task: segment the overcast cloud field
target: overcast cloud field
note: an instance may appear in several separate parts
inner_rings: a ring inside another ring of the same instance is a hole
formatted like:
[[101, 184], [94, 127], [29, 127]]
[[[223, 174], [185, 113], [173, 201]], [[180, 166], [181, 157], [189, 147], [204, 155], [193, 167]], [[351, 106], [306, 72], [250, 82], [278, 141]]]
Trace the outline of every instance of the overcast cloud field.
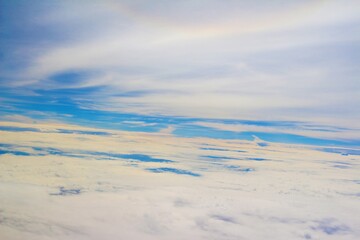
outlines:
[[0, 240], [116, 240], [121, 239], [198, 240], [261, 240], [265, 239], [284, 240], [359, 240], [360, 234], [360, 2], [352, 0], [246, 1], [196, 0], [192, 1], [62, 0], [0, 0]]

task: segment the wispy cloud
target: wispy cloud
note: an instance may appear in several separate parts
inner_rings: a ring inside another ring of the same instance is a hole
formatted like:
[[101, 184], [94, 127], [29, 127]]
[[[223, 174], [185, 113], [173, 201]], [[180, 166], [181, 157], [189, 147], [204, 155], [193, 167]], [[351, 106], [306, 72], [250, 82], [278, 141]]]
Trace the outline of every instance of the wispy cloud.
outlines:
[[[4, 86], [18, 89], [43, 90], [37, 94], [47, 95], [48, 91], [68, 89], [84, 89], [82, 96], [77, 92], [64, 92], [67, 97], [84, 108], [99, 109], [116, 112], [127, 112], [195, 117], [294, 120], [354, 127], [358, 122], [359, 85], [357, 80], [359, 60], [356, 51], [360, 37], [357, 33], [359, 4], [355, 1], [313, 1], [281, 3], [260, 2], [256, 3], [231, 1], [227, 4], [217, 1], [202, 3], [183, 2], [175, 3], [154, 3], [118, 1], [96, 1], [89, 3], [64, 1], [53, 4], [37, 2], [30, 9], [37, 9], [38, 15], [27, 22], [27, 26], [34, 30], [32, 35], [25, 35], [25, 30], [17, 25], [11, 25], [18, 33], [4, 38], [11, 50], [5, 50], [7, 57], [5, 63], [15, 65], [22, 60], [21, 69], [7, 67], [2, 77]], [[15, 22], [19, 24], [26, 20], [14, 9], [19, 6], [29, 15], [26, 1], [17, 4], [5, 4], [18, 18]], [[16, 38], [26, 40], [26, 47], [36, 53], [21, 52], [16, 56], [9, 52], [22, 49], [20, 44], [16, 44]], [[86, 91], [90, 87], [97, 87], [98, 91]]]

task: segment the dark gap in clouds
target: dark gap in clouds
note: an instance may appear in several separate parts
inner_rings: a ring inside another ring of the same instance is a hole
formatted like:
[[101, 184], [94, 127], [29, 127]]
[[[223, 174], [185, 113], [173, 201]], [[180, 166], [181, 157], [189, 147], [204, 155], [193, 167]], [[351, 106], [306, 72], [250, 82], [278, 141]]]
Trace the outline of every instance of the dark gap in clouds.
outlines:
[[350, 166], [346, 165], [333, 165], [333, 167], [343, 169], [347, 169], [352, 168]]
[[51, 155], [68, 157], [79, 158], [84, 158], [87, 156], [82, 155], [81, 152], [77, 153], [70, 153], [59, 149], [48, 147], [32, 147], [32, 149], [40, 153], [34, 154], [32, 155], [38, 156], [42, 156]]
[[51, 133], [55, 133], [74, 134], [92, 135], [111, 136], [112, 134], [107, 132], [101, 131], [96, 131], [78, 130], [58, 129], [55, 131], [41, 131], [40, 129], [36, 128], [21, 127], [9, 126], [0, 126], [0, 131], [20, 132], [34, 132]]
[[162, 168], [147, 168], [146, 170], [156, 173], [160, 173], [169, 172], [182, 175], [188, 175], [196, 177], [200, 177], [201, 175], [197, 173], [192, 172], [187, 170], [178, 169], [174, 168], [160, 167]]
[[346, 192], [348, 193], [340, 192], [336, 192], [339, 194], [346, 196], [356, 197], [360, 197], [360, 192], [356, 193], [350, 193]]
[[11, 144], [7, 144], [1, 143], [0, 146], [0, 155], [7, 154], [11, 154], [17, 156], [31, 156], [35, 155], [28, 152], [22, 150], [18, 150], [15, 148], [19, 147], [19, 146]]
[[41, 132], [41, 130], [36, 128], [29, 128], [23, 127], [7, 126], [0, 126], [0, 131], [4, 131], [17, 132]]
[[231, 150], [219, 148], [205, 147], [199, 148], [202, 150], [208, 150], [223, 151], [231, 151]]
[[[307, 222], [304, 220], [298, 219], [300, 218], [284, 217], [279, 217], [271, 216], [267, 219], [272, 222], [277, 222], [285, 224], [303, 224]], [[262, 216], [257, 216], [260, 217]]]
[[308, 234], [308, 233], [304, 235], [304, 238], [307, 239], [312, 239], [312, 238], [311, 234]]
[[222, 151], [235, 152], [239, 152], [243, 153], [248, 151], [238, 150], [227, 149], [219, 148], [207, 147], [203, 147], [199, 149], [203, 150], [216, 151]]
[[345, 165], [353, 165], [351, 163], [339, 161], [332, 161], [332, 163], [340, 164]]
[[335, 153], [340, 154], [345, 156], [350, 155], [360, 155], [360, 149], [355, 149], [339, 148], [321, 148], [317, 150], [322, 151], [330, 153]]
[[71, 134], [75, 134], [90, 135], [108, 136], [109, 136], [113, 135], [112, 134], [108, 132], [100, 131], [95, 131], [79, 130], [75, 130], [61, 129], [57, 129], [57, 133]]
[[107, 160], [122, 159], [138, 161], [143, 162], [155, 162], [166, 163], [175, 162], [172, 160], [165, 159], [159, 158], [155, 158], [151, 156], [144, 154], [124, 154], [116, 153], [98, 152], [83, 152], [89, 155], [96, 156], [107, 157], [109, 158], [105, 158], [102, 160]]
[[320, 221], [319, 221], [316, 226], [313, 226], [312, 229], [317, 231], [321, 231], [326, 234], [329, 235], [345, 234], [351, 232], [351, 230], [347, 225], [338, 223], [333, 219], [325, 219]]
[[246, 158], [246, 160], [259, 161], [263, 161], [268, 160], [268, 159], [256, 157], [252, 157], [250, 158]]
[[0, 155], [9, 154], [15, 155], [18, 156], [31, 156], [31, 154], [26, 152], [21, 151], [5, 150], [1, 150], [0, 148]]
[[21, 150], [21, 151], [15, 149], [18, 147], [18, 146], [10, 144], [0, 144], [0, 155], [9, 154], [10, 154], [18, 156], [29, 156], [33, 155], [25, 151]]
[[82, 191], [81, 189], [77, 188], [68, 189], [62, 186], [60, 187], [59, 188], [59, 192], [57, 193], [50, 193], [50, 195], [62, 196], [77, 195], [78, 195], [83, 192]]
[[75, 153], [71, 153], [67, 152], [54, 148], [47, 148], [33, 147], [34, 150], [39, 151], [44, 151], [48, 153], [50, 155], [55, 155], [80, 158], [85, 158], [88, 156], [96, 156], [105, 157], [101, 159], [103, 160], [107, 160], [122, 159], [139, 161], [144, 162], [155, 162], [166, 163], [175, 162], [171, 160], [158, 158], [154, 158], [148, 155], [142, 154], [129, 154], [111, 153], [103, 152], [81, 151], [76, 151], [75, 149]]
[[[0, 154], [11, 154], [21, 156], [42, 156], [53, 155], [70, 157], [79, 158], [85, 158], [86, 156], [80, 154], [76, 154], [63, 151], [59, 149], [48, 147], [35, 147], [18, 145], [10, 144], [0, 144]], [[15, 150], [18, 148], [28, 148], [33, 150], [36, 152], [28, 152]]]
[[[175, 161], [167, 159], [160, 158], [156, 158], [145, 154], [126, 154], [116, 153], [100, 152], [92, 151], [72, 150], [66, 151], [55, 148], [49, 147], [38, 147], [24, 146], [8, 144], [0, 144], [0, 154], [9, 154], [25, 156], [45, 156], [50, 155], [70, 157], [79, 158], [96, 157], [100, 157], [99, 161], [100, 160], [112, 160], [121, 159], [145, 162], [170, 163]], [[29, 148], [35, 151], [35, 153], [31, 153], [22, 151], [17, 151], [16, 148], [25, 148], [23, 147]]]
[[347, 162], [336, 161], [332, 161], [330, 162], [334, 164], [332, 167], [343, 169], [347, 169], [352, 168], [352, 164]]
[[237, 224], [237, 221], [232, 217], [224, 215], [214, 214], [215, 215], [211, 215], [211, 218], [225, 222], [235, 224]]
[[239, 160], [238, 158], [230, 157], [223, 156], [209, 155], [202, 155], [204, 156], [200, 156], [203, 158], [217, 160]]
[[233, 165], [224, 165], [225, 168], [233, 171], [247, 172], [251, 172], [256, 170], [252, 168], [243, 168], [239, 166]]
[[148, 155], [142, 154], [112, 154], [112, 156], [117, 157], [123, 158], [124, 159], [128, 159], [135, 160], [143, 162], [160, 162], [165, 163], [174, 162], [174, 161], [166, 159], [156, 158], [154, 158]]
[[265, 147], [269, 146], [269, 144], [264, 142], [260, 142], [256, 144], [261, 147]]

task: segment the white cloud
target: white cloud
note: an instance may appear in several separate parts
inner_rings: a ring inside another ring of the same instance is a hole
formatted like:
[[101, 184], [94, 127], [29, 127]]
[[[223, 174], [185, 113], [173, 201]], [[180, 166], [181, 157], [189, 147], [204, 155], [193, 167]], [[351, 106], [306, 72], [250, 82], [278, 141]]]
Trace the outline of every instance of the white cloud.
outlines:
[[[44, 132], [1, 132], [1, 144], [8, 144], [7, 150], [27, 151], [33, 147], [43, 148], [42, 155], [34, 156], [18, 156], [11, 154], [0, 154], [0, 188], [1, 236], [11, 239], [116, 239], [120, 238], [153, 239], [197, 239], [201, 238], [232, 239], [299, 239], [310, 238], [333, 239], [359, 239], [360, 219], [356, 212], [360, 210], [357, 197], [359, 164], [359, 156], [322, 152], [298, 145], [272, 144], [263, 149], [252, 142], [233, 140], [221, 140], [202, 138], [180, 138], [161, 133], [132, 133], [121, 131], [110, 131], [112, 135], [104, 136], [87, 135], [78, 133], [68, 134], [55, 133], [57, 128], [96, 131], [100, 130], [75, 126], [44, 123], [33, 124], [1, 122], [2, 125], [42, 129]], [[89, 154], [82, 158], [52, 154], [57, 149], [69, 154], [77, 154], [81, 151], [117, 153], [141, 153], [177, 161], [172, 163], [130, 162], [124, 159], [100, 160], [98, 154]], [[191, 170], [203, 175], [198, 177], [168, 173], [154, 173], [144, 170], [149, 167], [172, 167]], [[225, 157], [219, 161], [204, 158], [205, 155]], [[251, 161], [246, 158], [267, 158], [263, 161]], [[252, 168], [250, 172], [237, 171], [243, 168]], [[335, 165], [348, 167], [342, 170]], [[61, 195], [62, 191], [69, 194]]]
[[[344, 125], [357, 125], [358, 96], [359, 84], [354, 76], [358, 74], [356, 58], [352, 61], [347, 45], [359, 42], [360, 36], [355, 30], [359, 19], [357, 1], [312, 1], [281, 3], [249, 3], [234, 1], [226, 5], [219, 1], [206, 2], [156, 3], [152, 5], [142, 2], [105, 1], [89, 4], [65, 2], [58, 8], [52, 8], [47, 15], [37, 17], [42, 24], [58, 28], [60, 32], [70, 34], [69, 39], [44, 48], [36, 58], [30, 60], [28, 69], [16, 74], [17, 80], [10, 84], [20, 86], [25, 84], [34, 89], [51, 88], [76, 88], [92, 86], [104, 86], [108, 89], [97, 92], [96, 98], [89, 96], [82, 97], [97, 100], [85, 107], [141, 113], [224, 118], [295, 120]], [[66, 85], [58, 82], [46, 83], [45, 78], [67, 71], [87, 71], [92, 73], [89, 78]], [[137, 91], [146, 94], [133, 97], [119, 97], [113, 96], [128, 91]]]

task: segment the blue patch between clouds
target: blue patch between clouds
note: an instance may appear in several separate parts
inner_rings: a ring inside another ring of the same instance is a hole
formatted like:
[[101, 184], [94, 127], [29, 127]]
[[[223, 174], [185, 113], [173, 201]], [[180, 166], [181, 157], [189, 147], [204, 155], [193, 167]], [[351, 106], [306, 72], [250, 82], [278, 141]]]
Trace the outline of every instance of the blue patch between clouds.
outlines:
[[251, 158], [246, 158], [247, 160], [258, 161], [264, 161], [268, 159], [262, 158], [253, 157]]
[[116, 153], [98, 152], [86, 152], [86, 154], [95, 156], [106, 157], [104, 160], [114, 160], [114, 158], [117, 159], [123, 159], [139, 161], [144, 162], [158, 162], [167, 163], [174, 162], [174, 161], [166, 159], [156, 158], [154, 158], [148, 155], [142, 154], [124, 154]]
[[[350, 140], [338, 140], [315, 138], [293, 134], [275, 132], [271, 133], [267, 132], [254, 132], [250, 131], [240, 132], [226, 131], [213, 128], [195, 125], [194, 122], [206, 122], [228, 124], [239, 124], [257, 126], [270, 126], [275, 128], [298, 129], [310, 129], [322, 127], [320, 126], [311, 126], [300, 122], [282, 121], [260, 121], [213, 119], [191, 118], [172, 116], [151, 116], [138, 114], [111, 112], [92, 109], [87, 108], [86, 106], [92, 106], [97, 103], [92, 99], [96, 97], [97, 92], [102, 91], [104, 87], [45, 90], [37, 90], [35, 95], [29, 95], [25, 96], [15, 92], [13, 88], [4, 88], [0, 90], [0, 94], [5, 98], [4, 103], [0, 108], [0, 114], [18, 114], [37, 119], [47, 119], [49, 114], [54, 118], [66, 123], [77, 124], [90, 127], [97, 127], [130, 131], [145, 132], [157, 132], [170, 125], [175, 126], [174, 135], [182, 137], [203, 137], [219, 139], [232, 139], [253, 141], [255, 136], [267, 142], [274, 142], [294, 144], [302, 144], [322, 146], [360, 146], [360, 139]], [[63, 75], [55, 76], [55, 80], [63, 78], [77, 78], [76, 73], [63, 73]], [[126, 123], [129, 121], [134, 121], [143, 122], [143, 125], [136, 126]], [[78, 95], [83, 96], [92, 96], [84, 100], [78, 100]], [[35, 129], [26, 129], [29, 131], [38, 131]], [[334, 132], [339, 130], [333, 128]]]
[[4, 131], [17, 132], [41, 132], [40, 129], [34, 128], [26, 128], [22, 127], [6, 126], [0, 126], [0, 131]]
[[243, 168], [239, 166], [233, 165], [228, 165], [224, 166], [226, 168], [234, 171], [247, 172], [251, 172], [255, 170], [252, 168]]
[[252, 141], [255, 138], [251, 135], [242, 135], [241, 133], [237, 132], [228, 131], [215, 129], [213, 128], [195, 125], [185, 124], [187, 125], [182, 125], [177, 127], [173, 132], [173, 134], [174, 134], [181, 137], [189, 137], [187, 138], [202, 137], [220, 139], [230, 139], [235, 140], [235, 139]]
[[99, 131], [92, 131], [76, 130], [61, 129], [57, 129], [57, 132], [67, 134], [78, 134], [91, 135], [108, 136], [112, 135], [111, 133]]
[[360, 149], [354, 149], [338, 148], [322, 148], [318, 150], [331, 153], [337, 153], [343, 155], [360, 155]]
[[154, 158], [148, 155], [142, 154], [114, 154], [111, 156], [121, 157], [119, 158], [135, 160], [143, 162], [161, 162], [166, 163], [164, 162], [170, 163], [168, 162], [173, 162], [172, 160], [156, 158]]
[[238, 158], [229, 157], [223, 156], [218, 156], [208, 155], [204, 155], [206, 156], [202, 156], [200, 157], [205, 158], [217, 160], [238, 160]]
[[156, 173], [170, 172], [172, 173], [184, 175], [188, 175], [197, 177], [201, 176], [200, 174], [191, 172], [192, 171], [178, 169], [174, 168], [171, 168], [164, 167], [160, 168], [147, 168], [146, 170]]
[[[69, 157], [80, 158], [85, 158], [90, 156], [94, 156], [102, 158], [102, 160], [106, 160], [123, 159], [139, 161], [144, 162], [155, 162], [166, 163], [175, 162], [172, 160], [165, 159], [159, 158], [155, 158], [151, 156], [143, 154], [122, 154], [118, 153], [98, 152], [87, 151], [75, 150], [71, 150], [71, 152], [65, 151], [59, 149], [48, 147], [34, 147], [22, 146], [7, 144], [0, 144], [0, 155], [5, 154], [10, 154], [22, 156], [40, 156], [53, 155]], [[21, 147], [26, 147], [30, 148], [36, 152], [30, 153], [22, 151], [18, 151], [15, 149]]]
[[325, 219], [317, 223], [319, 224], [311, 229], [316, 230], [321, 231], [327, 234], [327, 235], [342, 234], [350, 232], [351, 230], [349, 227], [343, 224], [339, 224], [335, 223], [335, 220], [330, 219]]
[[[75, 153], [71, 153], [65, 152], [61, 150], [53, 148], [43, 148], [35, 147], [32, 149], [39, 151], [46, 151], [48, 154], [53, 155], [67, 156], [70, 157], [84, 158], [87, 156], [85, 155], [95, 156], [126, 159], [133, 160], [144, 162], [160, 162], [164, 163], [173, 162], [172, 160], [158, 158], [154, 158], [148, 155], [142, 154], [125, 154], [113, 153], [101, 152], [97, 152], [79, 151]], [[107, 160], [113, 160], [108, 158], [107, 158]]]
[[[219, 139], [232, 139], [253, 141], [255, 136], [267, 142], [285, 143], [292, 144], [304, 144], [308, 145], [329, 146], [356, 146], [360, 145], [360, 140], [355, 140], [347, 141], [326, 139], [316, 138], [293, 134], [283, 133], [259, 132], [247, 131], [241, 132], [237, 132], [221, 130], [209, 127], [200, 126], [194, 125], [186, 124], [177, 127], [173, 134], [182, 137], [187, 137], [191, 138], [196, 137], [203, 137]], [[209, 119], [202, 119], [202, 121], [211, 122]], [[222, 123], [226, 122], [224, 120]]]
[[[57, 133], [72, 134], [76, 134], [95, 135], [108, 136], [112, 135], [111, 133], [100, 131], [93, 131], [77, 130], [59, 129], [57, 129]], [[42, 132], [40, 129], [34, 128], [17, 127], [11, 126], [0, 126], [0, 131], [20, 132]]]
[[0, 148], [0, 155], [6, 154], [10, 154], [18, 156], [29, 156], [32, 154], [25, 152], [21, 151], [5, 150], [1, 150]]
[[268, 145], [269, 144], [264, 142], [261, 142], [257, 143], [258, 146], [263, 147], [267, 147]]
[[351, 168], [350, 166], [346, 165], [333, 165], [333, 167], [342, 169], [346, 169]]
[[38, 152], [31, 155], [37, 156], [41, 156], [52, 155], [69, 157], [78, 158], [85, 158], [85, 156], [80, 153], [71, 153], [64, 151], [63, 151], [59, 149], [48, 147], [32, 147], [32, 149]]
[[232, 217], [224, 215], [214, 214], [215, 215], [210, 216], [214, 219], [222, 221], [229, 223], [231, 223], [235, 224], [238, 222]]
[[58, 193], [51, 193], [50, 195], [64, 196], [73, 195], [79, 195], [81, 193], [81, 189], [67, 189], [64, 187], [60, 187]]
[[231, 151], [231, 150], [219, 148], [205, 147], [199, 148], [202, 150], [219, 151]]
[[203, 150], [216, 151], [221, 151], [236, 152], [246, 152], [248, 151], [239, 150], [235, 150], [227, 149], [219, 148], [207, 147], [203, 147], [199, 149]]

